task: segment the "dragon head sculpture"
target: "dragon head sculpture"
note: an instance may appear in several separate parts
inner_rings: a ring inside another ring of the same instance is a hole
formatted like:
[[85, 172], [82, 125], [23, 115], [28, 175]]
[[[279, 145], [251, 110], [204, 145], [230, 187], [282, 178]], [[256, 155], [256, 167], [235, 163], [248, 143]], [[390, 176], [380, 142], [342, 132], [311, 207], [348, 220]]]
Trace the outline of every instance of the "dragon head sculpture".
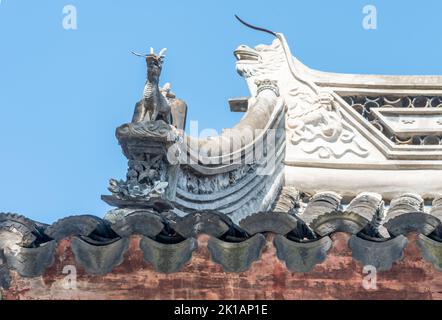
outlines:
[[237, 60], [236, 67], [238, 74], [246, 79], [246, 80], [252, 95], [255, 96], [257, 92], [257, 82], [267, 79], [277, 80], [279, 77], [285, 61], [285, 55], [281, 43], [279, 39], [275, 39], [271, 45], [258, 45], [254, 49], [244, 45], [239, 46], [234, 52], [234, 54]]

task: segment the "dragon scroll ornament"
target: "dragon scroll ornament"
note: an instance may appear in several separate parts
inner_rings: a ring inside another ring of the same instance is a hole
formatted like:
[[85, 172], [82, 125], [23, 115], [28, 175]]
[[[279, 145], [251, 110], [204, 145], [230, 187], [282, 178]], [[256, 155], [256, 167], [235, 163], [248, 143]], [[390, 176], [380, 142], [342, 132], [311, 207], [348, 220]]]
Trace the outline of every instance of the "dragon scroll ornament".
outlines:
[[349, 153], [353, 153], [357, 156], [364, 158], [368, 156], [368, 151], [359, 144], [354, 133], [352, 128], [346, 124], [341, 115], [338, 106], [329, 92], [322, 92], [316, 96], [296, 88], [289, 92], [288, 105], [286, 119], [286, 126], [289, 133], [290, 142], [294, 145], [302, 145], [302, 150], [308, 154], [317, 154], [320, 158], [325, 159], [334, 158], [338, 159]]
[[252, 95], [256, 95], [259, 83], [264, 79], [272, 79], [277, 81], [281, 88], [281, 96], [285, 99], [286, 109], [286, 131], [289, 142], [307, 154], [315, 155], [322, 159], [334, 158], [338, 159], [347, 154], [352, 154], [363, 158], [367, 157], [369, 152], [359, 142], [353, 130], [343, 119], [340, 110], [339, 105], [334, 99], [331, 93], [321, 91], [317, 86], [294, 75], [291, 64], [293, 57], [288, 55], [284, 46], [283, 41], [278, 34], [268, 30], [250, 25], [237, 17], [240, 22], [253, 29], [271, 34], [276, 37], [271, 45], [259, 45], [254, 49], [244, 45], [240, 46], [235, 52], [237, 59], [237, 72], [246, 79]]

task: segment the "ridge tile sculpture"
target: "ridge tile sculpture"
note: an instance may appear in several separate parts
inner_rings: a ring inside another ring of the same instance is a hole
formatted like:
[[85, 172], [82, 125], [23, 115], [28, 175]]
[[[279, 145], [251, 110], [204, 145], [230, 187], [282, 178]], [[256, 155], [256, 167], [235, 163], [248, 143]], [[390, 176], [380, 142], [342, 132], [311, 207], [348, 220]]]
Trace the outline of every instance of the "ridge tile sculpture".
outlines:
[[[168, 101], [159, 88], [159, 82], [165, 55], [166, 49], [163, 49], [156, 55], [152, 47], [150, 54], [146, 55], [147, 71], [147, 78], [143, 94], [143, 98], [136, 105], [132, 121], [134, 123], [156, 121], [161, 119], [170, 125], [172, 122], [171, 108]], [[143, 55], [135, 54], [141, 56]]]
[[169, 163], [167, 159], [167, 152], [169, 147], [179, 140], [185, 125], [187, 107], [184, 101], [177, 99], [170, 89], [170, 84], [166, 83], [162, 89], [159, 85], [160, 78], [165, 56], [166, 49], [162, 49], [157, 55], [152, 48], [147, 56], [132, 52], [138, 56], [145, 57], [147, 66], [147, 76], [142, 99], [136, 104], [132, 122], [117, 128], [116, 134], [125, 155], [128, 159], [128, 168], [125, 180], [111, 179], [108, 188], [112, 196], [102, 196], [103, 200], [110, 204], [122, 208], [133, 207], [152, 208], [161, 203], [160, 207], [169, 207], [165, 201], [172, 193], [166, 194], [170, 181], [173, 177], [169, 176]]

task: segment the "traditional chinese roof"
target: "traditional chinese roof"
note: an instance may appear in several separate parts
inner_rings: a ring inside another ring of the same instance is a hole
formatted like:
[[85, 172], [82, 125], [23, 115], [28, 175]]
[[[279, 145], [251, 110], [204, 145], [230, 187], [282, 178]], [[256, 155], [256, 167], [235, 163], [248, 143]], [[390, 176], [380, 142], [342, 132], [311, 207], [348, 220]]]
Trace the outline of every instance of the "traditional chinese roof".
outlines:
[[[253, 276], [276, 288], [282, 276], [295, 282], [306, 278], [308, 273], [317, 274], [311, 281], [326, 276], [341, 264], [354, 276], [359, 267], [369, 266], [390, 276], [413, 271], [413, 261], [421, 262], [423, 272], [432, 273], [424, 281], [437, 280], [439, 286], [428, 291], [433, 296], [442, 286], [442, 167], [442, 77], [339, 75], [311, 70], [294, 58], [283, 35], [275, 33], [276, 39], [271, 45], [252, 48], [242, 45], [235, 51], [238, 72], [246, 79], [251, 97], [230, 100], [231, 110], [246, 113], [236, 126], [217, 137], [200, 139], [183, 134], [187, 105], [170, 92], [170, 86], [157, 87], [161, 70], [154, 63], [155, 84], [147, 82], [143, 98], [137, 103], [133, 121], [117, 128], [116, 136], [128, 161], [127, 179], [111, 180], [109, 188], [110, 194], [101, 198], [115, 208], [101, 218], [87, 215], [66, 217], [48, 226], [15, 214], [0, 213], [0, 285], [7, 296], [16, 297], [30, 283], [45, 282], [37, 289], [31, 288], [31, 297], [38, 292], [54, 297], [64, 296], [57, 288], [65, 267], [71, 266], [90, 281], [116, 278], [127, 283], [126, 290], [138, 289], [149, 297], [155, 296], [153, 284], [139, 284], [130, 277], [148, 269], [150, 277], [165, 281], [172, 291], [177, 285], [167, 281], [185, 282], [189, 274], [204, 273], [206, 267], [215, 272], [220, 279], [247, 279], [231, 287], [248, 292], [246, 296], [259, 295], [259, 285], [250, 286]], [[278, 269], [272, 280], [268, 280], [266, 260]], [[202, 284], [187, 284], [187, 289], [195, 287], [204, 299]], [[396, 285], [406, 286], [408, 280], [404, 277]], [[421, 293], [416, 286], [410, 294]], [[345, 277], [338, 286], [345, 288]], [[251, 273], [254, 265], [261, 266]], [[402, 270], [393, 268], [401, 264]]]

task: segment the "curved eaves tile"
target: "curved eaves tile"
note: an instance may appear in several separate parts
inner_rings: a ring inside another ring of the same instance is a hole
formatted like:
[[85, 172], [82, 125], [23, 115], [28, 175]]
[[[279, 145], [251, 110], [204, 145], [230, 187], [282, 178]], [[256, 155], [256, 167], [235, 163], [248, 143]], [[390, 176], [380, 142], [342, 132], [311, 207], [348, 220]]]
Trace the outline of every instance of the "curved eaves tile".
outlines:
[[16, 246], [11, 248], [7, 248], [4, 250], [4, 254], [7, 264], [10, 268], [15, 269], [21, 276], [31, 278], [41, 276], [48, 267], [52, 266], [57, 245], [56, 241], [51, 241], [34, 248], [27, 248]]
[[378, 214], [378, 210], [383, 210], [383, 200], [381, 195], [376, 193], [365, 192], [358, 195], [351, 201], [346, 209], [347, 212], [353, 212], [358, 214], [370, 221], [371, 221], [376, 214]]
[[309, 199], [309, 201], [306, 207], [301, 216], [302, 220], [309, 224], [314, 220], [320, 216], [327, 213], [338, 211], [340, 210], [342, 197], [338, 194], [334, 192], [319, 192]]
[[292, 241], [281, 235], [276, 235], [274, 241], [274, 246], [275, 244], [278, 259], [285, 262], [287, 269], [292, 272], [310, 272], [318, 264], [322, 263], [327, 258], [327, 253], [330, 249], [332, 245], [332, 240], [327, 236], [315, 241], [303, 243]]
[[221, 213], [217, 212], [209, 211], [199, 213], [197, 212], [188, 214], [184, 217], [176, 219], [173, 226], [172, 226], [174, 230], [186, 238], [195, 237], [199, 234], [206, 234], [215, 237], [219, 237], [228, 231], [232, 223], [230, 219], [225, 215]]
[[265, 237], [261, 234], [257, 234], [252, 237], [242, 242], [228, 242], [215, 238], [210, 238], [208, 244], [208, 248], [211, 254], [212, 260], [216, 263], [220, 264], [225, 272], [243, 272], [249, 269], [252, 263], [260, 258], [263, 249], [266, 243]]
[[[0, 233], [5, 234], [13, 234], [17, 245], [24, 247], [29, 247], [33, 245], [36, 241], [39, 233], [35, 225], [31, 220], [24, 217], [20, 215], [7, 213], [0, 213]], [[14, 236], [21, 237], [18, 239]]]
[[422, 212], [424, 208], [424, 199], [420, 195], [411, 193], [407, 193], [399, 196], [391, 200], [389, 209], [387, 213], [387, 221], [401, 215], [406, 214], [412, 212]]
[[144, 255], [144, 260], [152, 264], [157, 272], [169, 274], [170, 273], [174, 273], [180, 271], [183, 266], [191, 259], [193, 251], [197, 249], [197, 242], [195, 238], [188, 238], [181, 242], [174, 244], [169, 244], [161, 243], [147, 237], [142, 237], [140, 243], [140, 247]]
[[352, 234], [356, 234], [363, 230], [369, 222], [368, 220], [358, 214], [351, 212], [339, 212], [332, 212], [324, 214], [320, 216], [311, 222], [310, 226], [319, 236], [323, 237], [331, 234], [337, 232], [344, 232]]
[[342, 198], [342, 196], [335, 192], [331, 191], [325, 191], [323, 192], [319, 192], [314, 195], [310, 198], [310, 200], [309, 204], [320, 204], [325, 205], [326, 203], [328, 204], [330, 208], [338, 208], [340, 205]]
[[129, 242], [129, 238], [122, 238], [116, 241], [106, 245], [97, 245], [91, 244], [80, 238], [74, 237], [71, 242], [71, 246], [76, 262], [83, 267], [86, 271], [88, 273], [96, 275], [103, 275], [111, 272], [114, 267], [120, 265], [124, 259], [124, 254], [128, 248]]
[[392, 236], [405, 235], [411, 232], [415, 232], [427, 235], [431, 234], [440, 224], [440, 220], [432, 215], [427, 214], [423, 212], [413, 212], [399, 215], [387, 221], [384, 226]]
[[277, 212], [286, 212], [284, 213], [292, 212], [296, 212], [299, 207], [301, 194], [295, 187], [291, 186], [282, 186], [281, 190], [274, 201], [272, 207], [272, 211]]
[[154, 237], [160, 233], [164, 227], [164, 224], [162, 223], [162, 219], [158, 216], [149, 212], [139, 211], [130, 214], [122, 218], [111, 225], [112, 230], [121, 237], [128, 237], [135, 234], [144, 236], [149, 237]]
[[430, 214], [437, 217], [437, 218], [442, 219], [442, 195], [438, 195], [433, 201], [432, 204], [432, 208]]
[[12, 247], [17, 246], [22, 247], [23, 239], [22, 235], [20, 233], [13, 231], [15, 230], [8, 231], [10, 230], [2, 230], [0, 227], [0, 254], [1, 256], [1, 252], [9, 247]]
[[253, 235], [258, 233], [269, 232], [276, 234], [284, 235], [295, 229], [297, 226], [297, 219], [287, 213], [277, 212], [262, 212], [260, 213], [256, 213], [247, 217], [239, 222], [240, 227], [245, 230], [248, 234]]
[[367, 265], [374, 266], [379, 271], [385, 271], [391, 269], [393, 263], [399, 260], [403, 257], [404, 250], [408, 242], [407, 238], [402, 235], [396, 237], [385, 241], [369, 241], [361, 238], [355, 235], [353, 235], [349, 240], [348, 244], [352, 252], [353, 258], [361, 263], [365, 266]]
[[[45, 234], [55, 240], [59, 241], [70, 236], [89, 236], [93, 232], [98, 229], [103, 229], [106, 227], [103, 227], [104, 221], [97, 217], [89, 215], [80, 215], [78, 216], [72, 216], [61, 219], [57, 221], [52, 225], [45, 230]], [[106, 232], [106, 230], [99, 230], [103, 232]]]
[[442, 271], [442, 243], [434, 240], [420, 233], [417, 240], [417, 244], [425, 260], [431, 263], [438, 271]]

